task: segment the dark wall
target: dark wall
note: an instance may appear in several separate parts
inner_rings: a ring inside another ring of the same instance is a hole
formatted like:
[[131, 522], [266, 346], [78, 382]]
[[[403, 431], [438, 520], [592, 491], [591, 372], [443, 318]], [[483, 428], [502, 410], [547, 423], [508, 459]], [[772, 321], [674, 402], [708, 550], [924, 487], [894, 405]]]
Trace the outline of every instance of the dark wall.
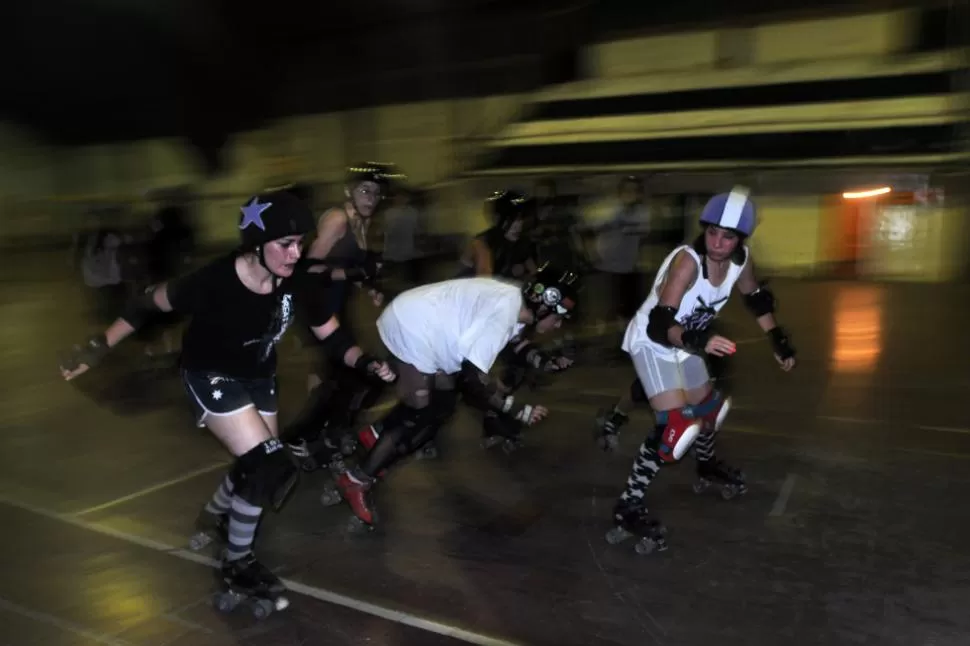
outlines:
[[230, 133], [282, 116], [419, 100], [518, 91], [563, 79], [555, 62], [574, 58], [584, 36], [580, 11], [562, 10], [566, 2], [526, 3], [427, 0], [415, 1], [372, 0], [365, 5], [276, 0], [268, 2], [182, 0], [174, 3], [125, 2], [118, 0], [36, 0], [4, 6], [6, 34], [0, 45], [5, 64], [0, 70], [0, 116], [35, 127], [56, 143], [79, 144], [160, 136], [187, 135], [205, 150], [217, 149]]

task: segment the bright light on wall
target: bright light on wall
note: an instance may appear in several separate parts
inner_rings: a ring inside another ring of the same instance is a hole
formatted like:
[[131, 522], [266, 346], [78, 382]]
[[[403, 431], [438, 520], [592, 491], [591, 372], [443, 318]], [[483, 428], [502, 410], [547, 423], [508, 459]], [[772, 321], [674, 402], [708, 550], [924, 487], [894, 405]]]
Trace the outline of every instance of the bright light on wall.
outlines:
[[853, 192], [844, 192], [841, 196], [845, 199], [862, 199], [874, 197], [887, 194], [893, 190], [887, 186], [869, 190]]

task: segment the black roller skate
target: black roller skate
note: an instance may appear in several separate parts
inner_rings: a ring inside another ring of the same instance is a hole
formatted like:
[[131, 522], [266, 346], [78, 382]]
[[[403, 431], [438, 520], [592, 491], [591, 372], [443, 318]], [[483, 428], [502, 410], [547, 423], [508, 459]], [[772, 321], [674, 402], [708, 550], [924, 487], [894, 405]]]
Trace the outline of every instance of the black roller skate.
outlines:
[[435, 440], [433, 439], [427, 442], [414, 452], [414, 460], [433, 460], [439, 458], [440, 452]]
[[344, 469], [344, 458], [353, 454], [357, 446], [356, 440], [349, 431], [338, 433], [332, 431], [328, 433], [326, 429], [313, 440], [301, 439], [290, 441], [287, 445], [291, 452], [299, 461], [303, 471], [309, 473], [324, 468], [329, 468], [332, 473], [337, 474]]
[[285, 594], [286, 589], [282, 582], [267, 568], [256, 560], [255, 556], [251, 553], [241, 559], [224, 562], [221, 569], [221, 577], [225, 588], [214, 596], [214, 605], [220, 612], [227, 613], [234, 611], [240, 604], [246, 603], [255, 618], [261, 620], [266, 618], [275, 611], [281, 611], [289, 607], [289, 601]]
[[594, 431], [597, 444], [603, 451], [614, 451], [618, 444], [619, 432], [622, 426], [628, 422], [629, 418], [627, 415], [614, 409], [600, 409], [597, 414], [594, 424]]
[[193, 551], [200, 551], [213, 544], [223, 546], [228, 543], [228, 532], [229, 514], [215, 514], [203, 508], [196, 521], [196, 531], [189, 540], [189, 548]]
[[510, 454], [522, 446], [522, 430], [523, 424], [511, 416], [490, 412], [485, 414], [483, 422], [483, 435], [482, 444], [485, 449], [489, 449], [500, 444], [505, 454]]
[[640, 539], [634, 546], [636, 553], [643, 555], [648, 555], [655, 551], [665, 551], [668, 547], [666, 540], [667, 529], [655, 518], [651, 518], [646, 507], [641, 503], [632, 503], [621, 501], [614, 507], [614, 527], [606, 533], [606, 541], [611, 544], [618, 544], [631, 537], [636, 536]]
[[728, 466], [723, 460], [697, 460], [697, 466], [698, 482], [694, 485], [693, 489], [696, 494], [700, 494], [707, 490], [712, 484], [719, 484], [721, 496], [724, 500], [729, 500], [747, 492], [745, 477], [742, 471]]

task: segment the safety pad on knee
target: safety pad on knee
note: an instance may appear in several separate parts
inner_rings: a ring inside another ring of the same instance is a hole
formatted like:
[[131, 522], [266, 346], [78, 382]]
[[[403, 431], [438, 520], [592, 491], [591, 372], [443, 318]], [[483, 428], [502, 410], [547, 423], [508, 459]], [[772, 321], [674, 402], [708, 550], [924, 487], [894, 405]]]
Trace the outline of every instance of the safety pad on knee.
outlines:
[[703, 420], [695, 416], [690, 406], [682, 409], [667, 411], [666, 422], [662, 432], [657, 450], [661, 459], [666, 462], [675, 462], [680, 460], [688, 451], [703, 428]]
[[278, 438], [271, 438], [261, 443], [237, 459], [233, 472], [236, 488], [235, 493], [252, 505], [259, 507], [271, 507], [278, 512], [297, 483], [300, 471], [299, 464]]
[[725, 396], [718, 390], [712, 390], [706, 399], [698, 404], [692, 407], [694, 417], [702, 418], [704, 423], [706, 432], [717, 432], [722, 426], [732, 406], [732, 400], [730, 396]]

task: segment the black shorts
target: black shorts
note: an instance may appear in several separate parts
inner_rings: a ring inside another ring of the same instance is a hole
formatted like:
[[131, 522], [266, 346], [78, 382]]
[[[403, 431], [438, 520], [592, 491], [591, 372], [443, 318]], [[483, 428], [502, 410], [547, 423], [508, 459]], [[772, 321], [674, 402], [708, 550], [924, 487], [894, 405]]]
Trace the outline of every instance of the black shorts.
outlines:
[[208, 416], [218, 417], [232, 415], [254, 406], [261, 415], [267, 416], [276, 415], [278, 411], [277, 397], [278, 393], [276, 377], [253, 379], [242, 379], [230, 377], [216, 373], [201, 372], [182, 370], [183, 384], [188, 394], [199, 426], [203, 427]]

